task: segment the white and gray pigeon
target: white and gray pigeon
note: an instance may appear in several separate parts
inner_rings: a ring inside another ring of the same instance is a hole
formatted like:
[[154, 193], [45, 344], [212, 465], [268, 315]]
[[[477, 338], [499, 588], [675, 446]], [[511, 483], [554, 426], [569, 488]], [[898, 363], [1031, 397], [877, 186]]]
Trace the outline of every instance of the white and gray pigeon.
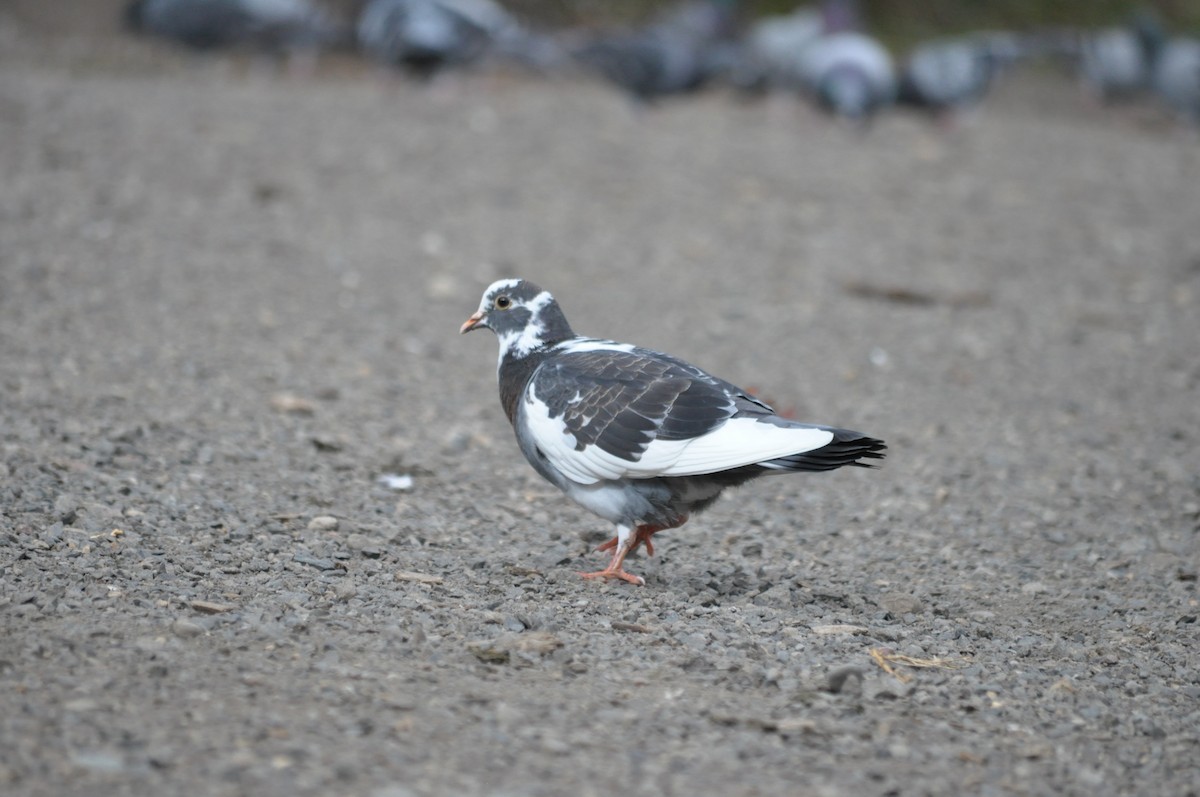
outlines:
[[614, 552], [606, 569], [582, 574], [585, 578], [612, 578], [643, 585], [643, 579], [623, 569], [625, 557], [641, 543], [653, 555], [652, 534], [681, 526], [689, 516], [710, 506], [724, 490], [762, 475], [802, 471], [826, 471], [849, 465], [872, 467], [867, 460], [883, 458], [884, 442], [851, 430], [800, 423], [781, 417], [755, 396], [673, 356], [623, 343], [575, 335], [553, 295], [524, 279], [502, 279], [487, 287], [477, 311], [461, 326], [461, 333], [489, 327], [499, 339], [498, 381], [501, 404], [515, 430], [519, 448], [537, 472], [582, 506], [616, 525], [616, 537], [599, 548]]
[[428, 77], [442, 68], [470, 63], [483, 57], [498, 39], [517, 27], [516, 21], [505, 9], [490, 0], [369, 0], [360, 12], [356, 27], [357, 40], [364, 52], [377, 61], [404, 68], [417, 75]]
[[132, 30], [174, 40], [196, 49], [211, 49], [242, 44], [251, 44], [270, 49], [287, 48], [312, 48], [342, 44], [347, 33], [326, 11], [307, 0], [135, 0], [126, 7], [124, 15], [125, 24]]
[[859, 124], [867, 122], [876, 111], [891, 104], [895, 99], [897, 82], [893, 60], [881, 43], [864, 33], [848, 31], [824, 35], [803, 49], [799, 70], [802, 82], [822, 107], [835, 115]]
[[1102, 100], [1109, 101], [1131, 96], [1149, 88], [1157, 58], [1165, 40], [1165, 35], [1157, 18], [1146, 10], [1134, 14], [1129, 25], [1109, 28], [1084, 34], [1079, 45], [1079, 75], [1085, 86]]
[[670, 95], [682, 94], [698, 90], [727, 67], [729, 49], [732, 45], [734, 8], [732, 3], [719, 0], [696, 0], [672, 5], [650, 25], [630, 30], [601, 32], [589, 37], [574, 49], [573, 56], [582, 65], [629, 92], [637, 100], [647, 102]]
[[984, 42], [970, 37], [959, 37], [931, 41], [921, 44], [910, 53], [903, 68], [899, 88], [899, 101], [942, 114], [946, 114], [967, 109], [979, 103], [987, 93], [994, 75], [993, 59]]
[[807, 46], [821, 37], [825, 32], [824, 18], [820, 10], [814, 7], [799, 7], [789, 14], [763, 17], [751, 24], [742, 42], [739, 62], [731, 77], [734, 87], [746, 89], [799, 88], [801, 81], [799, 73], [801, 53]]
[[1169, 40], [1162, 50], [1156, 64], [1153, 79], [1153, 87], [1159, 98], [1185, 121], [1196, 126], [1200, 126], [1200, 39], [1180, 37]]
[[782, 89], [790, 90], [811, 88], [806, 84], [806, 49], [824, 37], [861, 32], [863, 20], [857, 0], [823, 0], [819, 4], [798, 6], [790, 14], [762, 17], [751, 24], [741, 42], [730, 78], [734, 88], [756, 90]]

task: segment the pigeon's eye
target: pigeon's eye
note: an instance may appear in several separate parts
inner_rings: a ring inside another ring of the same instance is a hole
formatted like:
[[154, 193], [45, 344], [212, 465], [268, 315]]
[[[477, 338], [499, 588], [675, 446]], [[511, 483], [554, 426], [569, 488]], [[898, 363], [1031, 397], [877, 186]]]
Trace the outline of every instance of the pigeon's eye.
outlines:
[[512, 304], [512, 300], [506, 295], [499, 295], [494, 301], [495, 308], [502, 310], [508, 309]]

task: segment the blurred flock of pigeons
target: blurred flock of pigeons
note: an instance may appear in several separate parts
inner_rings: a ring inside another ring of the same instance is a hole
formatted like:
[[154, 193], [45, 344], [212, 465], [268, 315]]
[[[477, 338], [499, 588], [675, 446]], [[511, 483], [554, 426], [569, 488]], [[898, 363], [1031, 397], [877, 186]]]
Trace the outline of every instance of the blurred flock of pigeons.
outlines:
[[327, 49], [357, 50], [374, 60], [425, 78], [446, 70], [507, 60], [540, 73], [591, 70], [644, 102], [722, 82], [744, 92], [788, 91], [803, 94], [834, 115], [861, 125], [878, 112], [899, 103], [925, 108], [943, 119], [981, 102], [996, 78], [1019, 63], [1036, 58], [1059, 58], [1072, 65], [1085, 86], [1105, 101], [1151, 93], [1182, 119], [1200, 127], [1200, 39], [1169, 35], [1152, 11], [1137, 12], [1126, 24], [1102, 30], [990, 31], [932, 40], [915, 46], [899, 64], [880, 42], [867, 33], [855, 0], [828, 0], [784, 15], [742, 20], [735, 0], [690, 0], [673, 5], [642, 26], [624, 29], [539, 31], [524, 24], [495, 0], [364, 0], [355, 19], [341, 19], [313, 0], [135, 0], [125, 11], [129, 28], [201, 49], [241, 46], [275, 52], [311, 52]]

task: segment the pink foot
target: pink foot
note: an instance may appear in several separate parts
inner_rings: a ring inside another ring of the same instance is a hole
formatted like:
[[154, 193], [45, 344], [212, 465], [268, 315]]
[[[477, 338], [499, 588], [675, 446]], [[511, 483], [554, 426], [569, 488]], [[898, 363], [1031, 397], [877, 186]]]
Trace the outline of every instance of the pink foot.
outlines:
[[648, 555], [654, 555], [654, 550], [651, 538], [657, 532], [682, 525], [688, 519], [686, 514], [670, 525], [661, 525], [643, 524], [636, 527], [630, 536], [626, 537], [624, 545], [620, 545], [620, 538], [616, 537], [597, 547], [598, 551], [613, 550], [613, 556], [608, 567], [600, 571], [579, 573], [584, 579], [610, 578], [622, 580], [640, 586], [646, 582], [641, 577], [627, 572], [622, 567], [625, 557], [639, 545], [644, 543]]
[[606, 570], [591, 572], [579, 572], [579, 575], [585, 579], [594, 579], [609, 578], [622, 580], [638, 586], [644, 586], [645, 582], [643, 578], [634, 574], [629, 573], [619, 566], [613, 567], [611, 564]]

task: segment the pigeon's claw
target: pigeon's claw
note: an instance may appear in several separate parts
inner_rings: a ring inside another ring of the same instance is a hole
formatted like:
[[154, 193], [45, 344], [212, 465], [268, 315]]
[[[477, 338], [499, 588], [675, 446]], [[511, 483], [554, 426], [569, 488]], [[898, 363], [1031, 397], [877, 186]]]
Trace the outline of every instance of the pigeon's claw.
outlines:
[[618, 524], [617, 529], [618, 533], [615, 539], [603, 545], [601, 549], [613, 549], [613, 554], [609, 564], [604, 570], [579, 574], [585, 579], [608, 578], [620, 579], [639, 586], [645, 585], [644, 579], [624, 570], [622, 566], [625, 558], [639, 543], [645, 542], [649, 550], [649, 536], [660, 529], [654, 526], [642, 525], [632, 529], [628, 526]]
[[586, 579], [612, 578], [622, 580], [638, 586], [645, 586], [644, 578], [628, 572], [619, 566], [614, 567], [611, 563], [610, 566], [604, 570], [592, 572], [579, 572], [580, 576]]

